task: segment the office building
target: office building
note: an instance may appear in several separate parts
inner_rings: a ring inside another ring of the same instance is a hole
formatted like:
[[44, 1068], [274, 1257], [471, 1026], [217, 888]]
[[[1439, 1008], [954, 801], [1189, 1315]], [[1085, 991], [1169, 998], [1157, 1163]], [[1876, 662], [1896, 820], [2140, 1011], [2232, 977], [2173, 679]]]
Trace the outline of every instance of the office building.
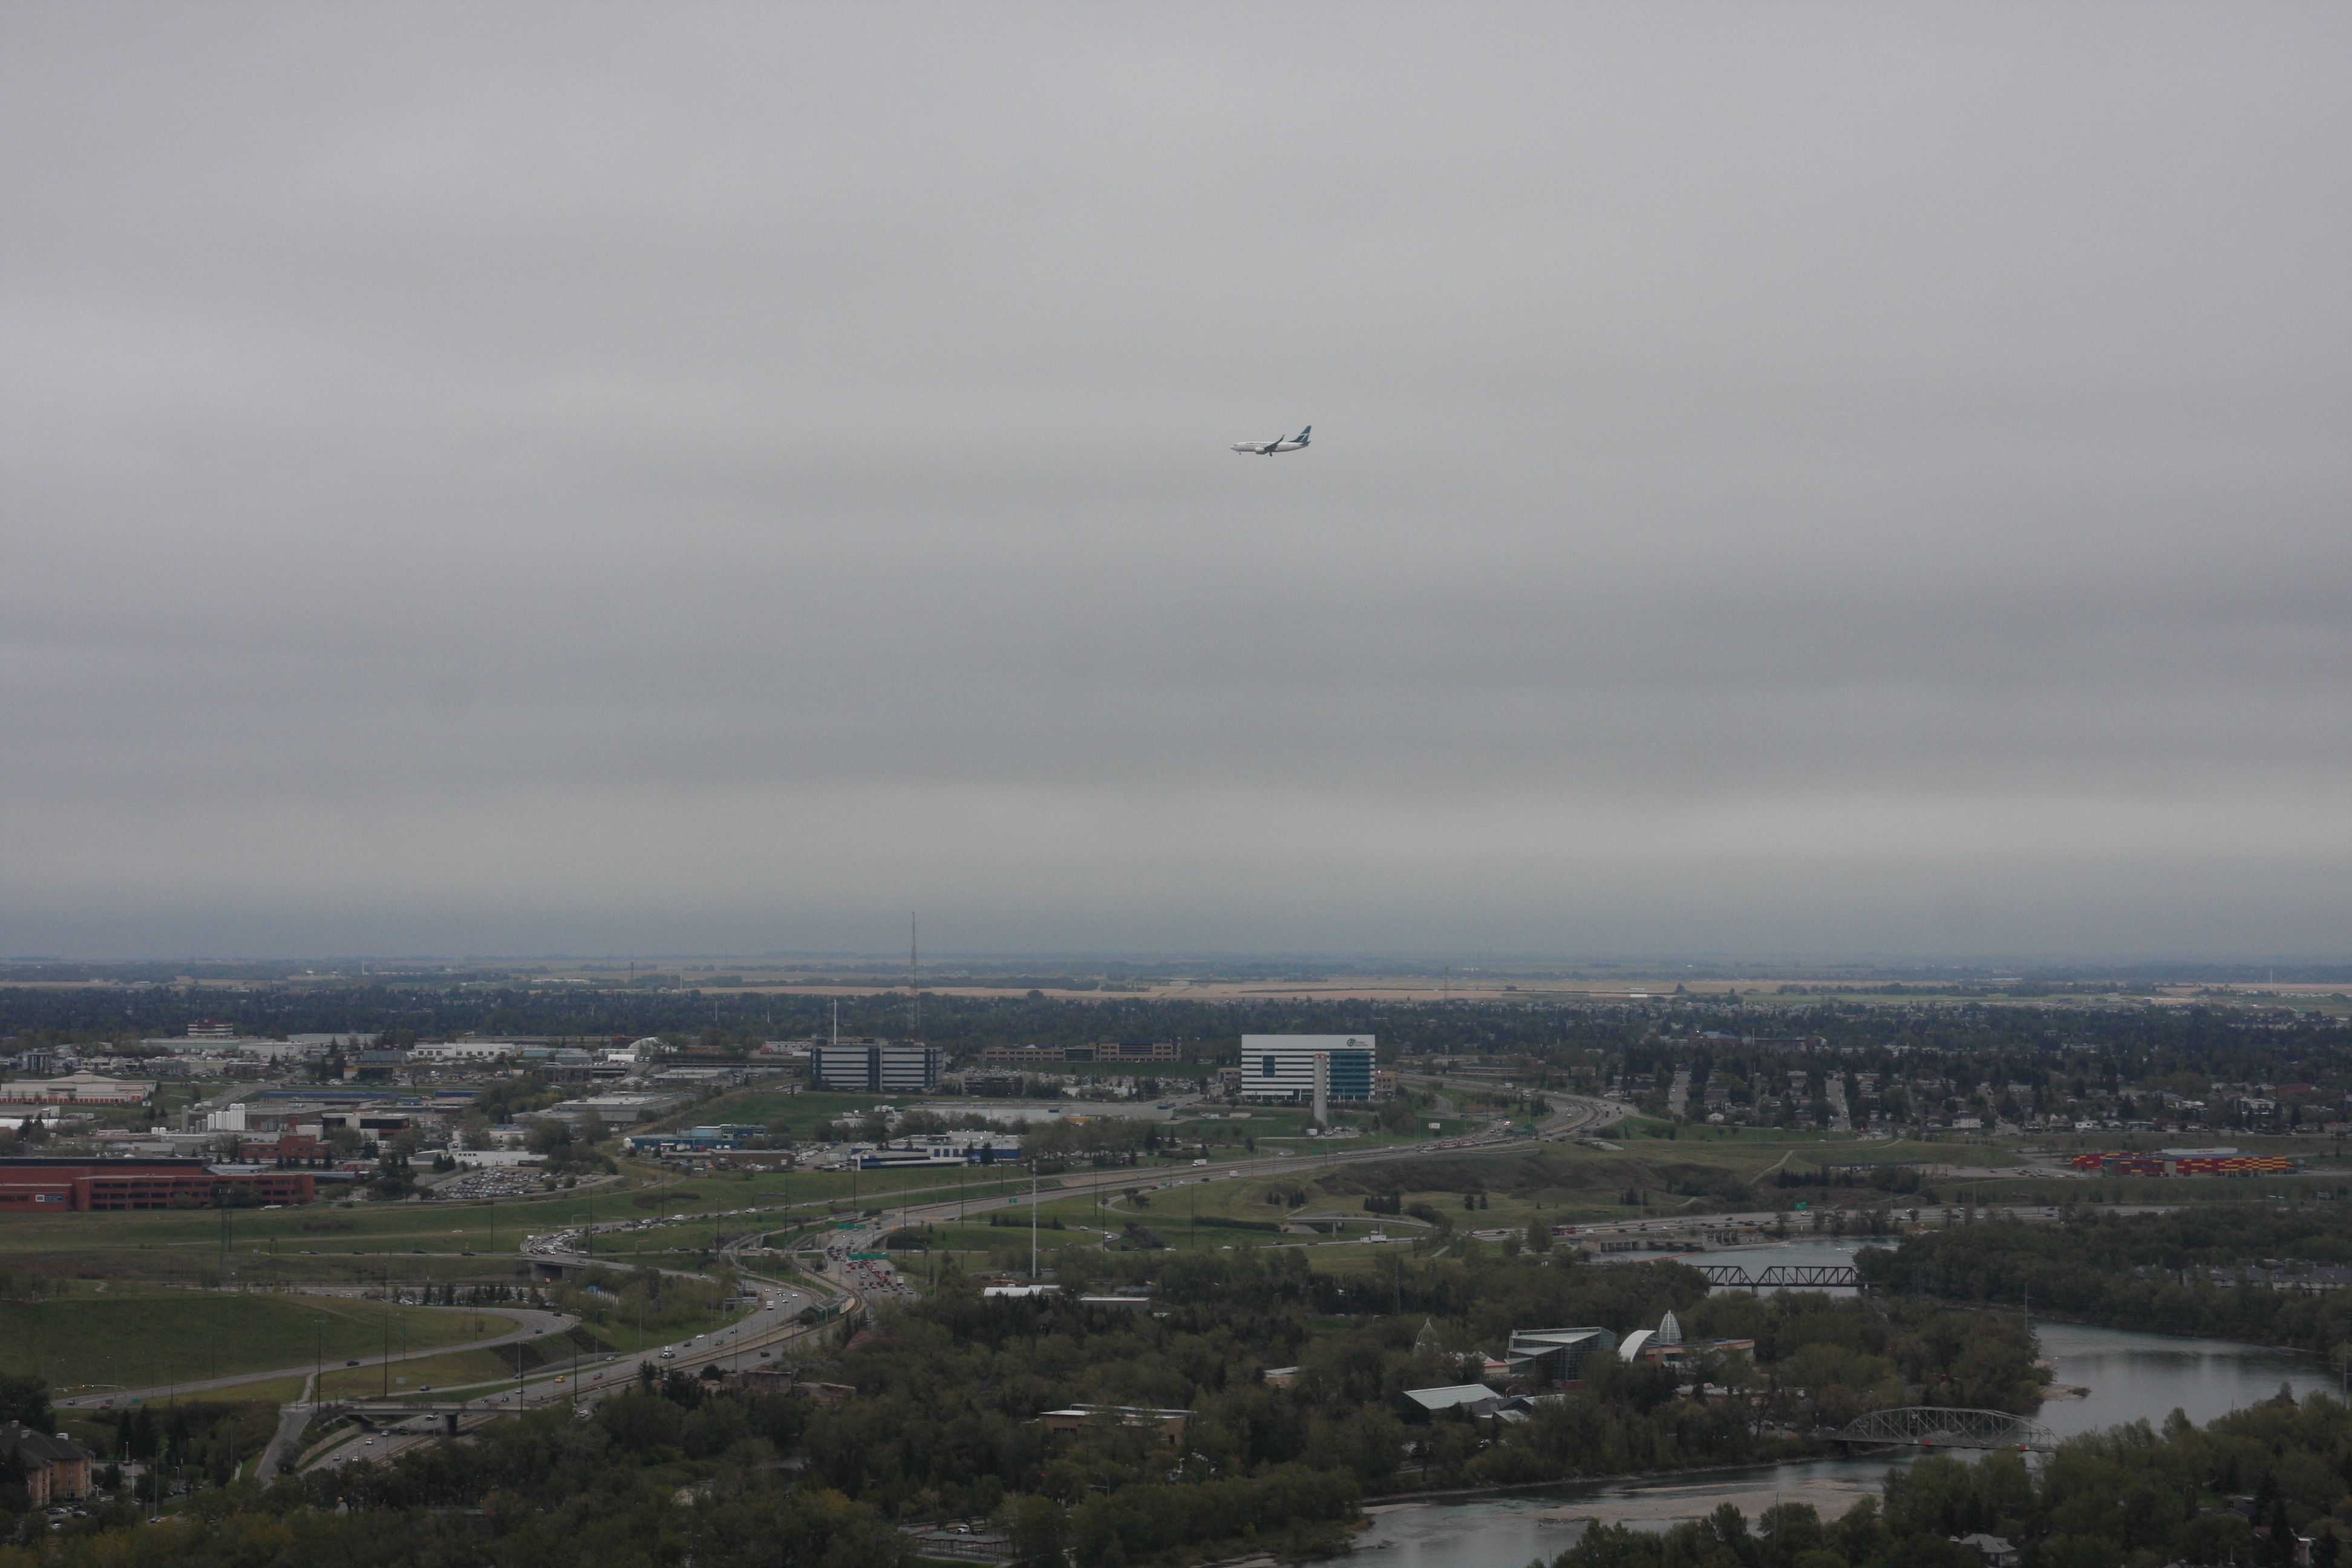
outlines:
[[938, 1047], [913, 1042], [891, 1043], [876, 1039], [814, 1046], [810, 1052], [812, 1087], [835, 1090], [882, 1094], [915, 1094], [937, 1089], [943, 1064], [943, 1052]]
[[1241, 1054], [1241, 1098], [1252, 1103], [1312, 1105], [1317, 1098], [1318, 1056], [1328, 1059], [1323, 1068], [1328, 1102], [1341, 1105], [1368, 1103], [1373, 1099], [1376, 1050], [1373, 1036], [1244, 1035]]

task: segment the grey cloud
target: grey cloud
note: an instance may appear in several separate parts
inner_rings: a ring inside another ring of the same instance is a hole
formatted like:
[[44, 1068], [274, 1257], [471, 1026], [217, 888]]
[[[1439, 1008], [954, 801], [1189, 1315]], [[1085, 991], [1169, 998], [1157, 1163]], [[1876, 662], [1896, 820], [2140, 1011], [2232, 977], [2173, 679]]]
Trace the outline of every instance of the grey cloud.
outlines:
[[[1255, 9], [19, 7], [0, 15], [0, 342], [1, 949], [100, 952], [888, 944], [897, 911], [920, 903], [974, 947], [1345, 948], [2342, 953], [2352, 931], [2340, 783], [2352, 744], [2346, 502], [2352, 498], [2348, 21], [2328, 6], [1931, 10], [1328, 7]], [[1260, 462], [1223, 444], [1314, 420], [1311, 452]]]

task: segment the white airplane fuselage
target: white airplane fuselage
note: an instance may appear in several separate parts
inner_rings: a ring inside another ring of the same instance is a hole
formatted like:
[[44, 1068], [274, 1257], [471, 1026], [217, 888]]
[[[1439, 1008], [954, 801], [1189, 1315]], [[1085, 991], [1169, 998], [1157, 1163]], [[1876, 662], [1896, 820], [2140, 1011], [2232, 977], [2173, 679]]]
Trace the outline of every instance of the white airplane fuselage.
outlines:
[[1268, 456], [1302, 449], [1308, 447], [1312, 426], [1304, 428], [1297, 437], [1281, 436], [1264, 442], [1244, 442], [1233, 444], [1231, 449], [1237, 453]]

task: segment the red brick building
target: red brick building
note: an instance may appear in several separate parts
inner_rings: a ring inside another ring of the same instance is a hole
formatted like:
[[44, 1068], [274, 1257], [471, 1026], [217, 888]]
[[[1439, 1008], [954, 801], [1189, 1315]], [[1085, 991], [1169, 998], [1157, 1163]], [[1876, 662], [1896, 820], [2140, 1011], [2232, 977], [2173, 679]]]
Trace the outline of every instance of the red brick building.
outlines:
[[0, 1157], [0, 1215], [211, 1207], [241, 1201], [245, 1194], [261, 1204], [305, 1204], [315, 1196], [314, 1178], [308, 1171], [288, 1170], [249, 1174], [216, 1175], [203, 1160], [165, 1158], [115, 1160]]
[[239, 1139], [236, 1156], [241, 1163], [274, 1163], [283, 1166], [330, 1167], [335, 1161], [335, 1152], [331, 1144], [308, 1133], [283, 1132], [269, 1136]]

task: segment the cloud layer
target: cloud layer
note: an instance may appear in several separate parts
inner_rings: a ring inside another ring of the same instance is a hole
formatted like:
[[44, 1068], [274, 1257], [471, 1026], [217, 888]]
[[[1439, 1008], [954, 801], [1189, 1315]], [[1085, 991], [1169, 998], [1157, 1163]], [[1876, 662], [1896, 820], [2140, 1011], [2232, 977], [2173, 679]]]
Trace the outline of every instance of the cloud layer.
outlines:
[[[2305, 954], [2352, 952], [2352, 21], [2340, 10], [1304, 7], [1262, 9], [28, 7], [0, 15], [0, 951], [84, 953], [887, 947], [913, 906], [950, 948]], [[1309, 452], [1262, 461], [1223, 448], [1313, 421]]]

